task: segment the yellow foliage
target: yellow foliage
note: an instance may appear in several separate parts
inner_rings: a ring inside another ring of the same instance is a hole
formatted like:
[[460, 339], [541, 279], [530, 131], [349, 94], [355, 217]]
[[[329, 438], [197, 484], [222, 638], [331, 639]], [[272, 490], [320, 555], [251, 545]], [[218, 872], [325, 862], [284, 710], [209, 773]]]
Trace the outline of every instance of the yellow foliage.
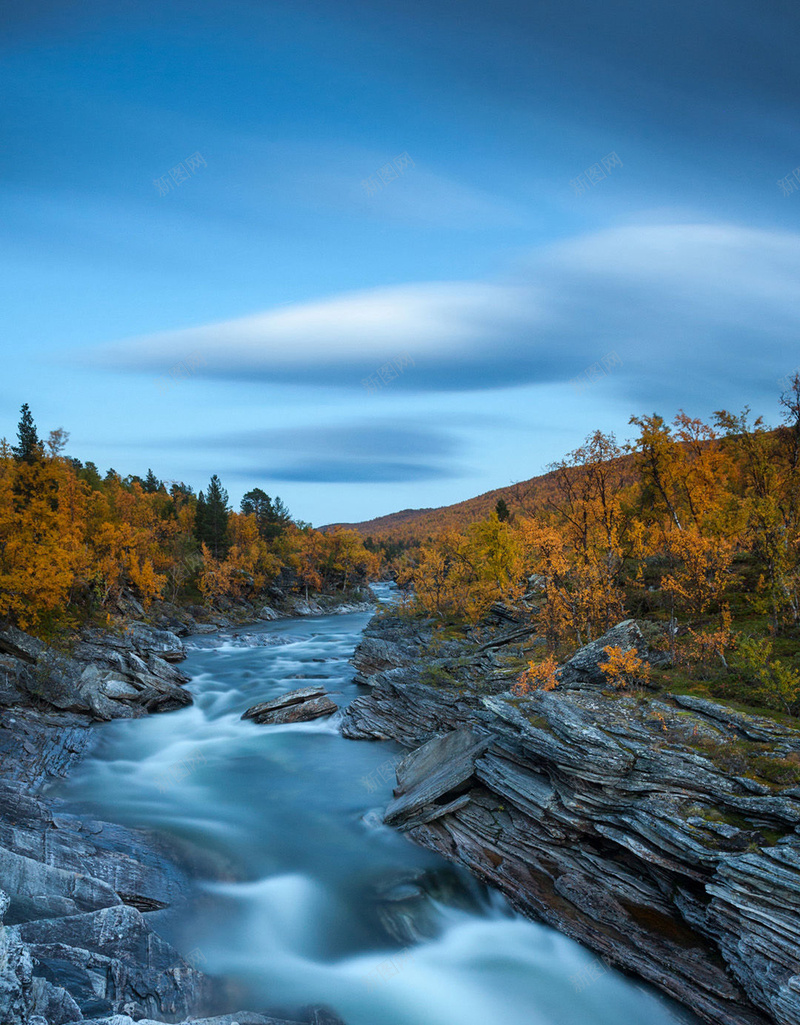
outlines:
[[551, 691], [556, 687], [559, 681], [558, 677], [559, 671], [558, 665], [552, 655], [548, 655], [540, 662], [529, 661], [527, 670], [522, 673], [512, 688], [512, 693], [520, 696], [524, 696], [535, 690]]
[[607, 645], [602, 649], [608, 657], [608, 661], [600, 663], [599, 667], [608, 681], [617, 689], [621, 689], [636, 681], [646, 682], [649, 680], [650, 666], [638, 656], [635, 647], [624, 652], [620, 646]]

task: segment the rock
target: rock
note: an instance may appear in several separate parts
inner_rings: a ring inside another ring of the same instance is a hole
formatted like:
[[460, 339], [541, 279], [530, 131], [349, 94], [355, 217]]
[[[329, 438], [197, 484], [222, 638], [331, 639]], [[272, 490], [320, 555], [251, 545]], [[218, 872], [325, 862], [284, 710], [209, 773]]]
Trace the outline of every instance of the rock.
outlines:
[[[206, 1018], [192, 1018], [190, 1022], [181, 1022], [180, 1025], [346, 1025], [343, 1021], [327, 1010], [315, 1009], [310, 1011], [312, 1017], [304, 1022], [287, 1021], [248, 1011], [242, 1011]], [[108, 1017], [85, 1019], [78, 1021], [65, 1023], [65, 1025], [170, 1025], [170, 1023], [150, 1018], [139, 1018], [137, 1023], [127, 1015], [113, 1015]]]
[[[371, 694], [357, 698], [345, 712], [341, 732], [348, 737], [396, 740], [412, 750], [397, 767], [398, 786], [384, 818], [420, 844], [461, 865], [505, 894], [516, 909], [578, 940], [627, 971], [644, 978], [709, 1021], [724, 1025], [799, 1024], [800, 1016], [800, 786], [760, 782], [742, 769], [726, 769], [732, 744], [761, 758], [766, 739], [777, 756], [800, 753], [800, 732], [759, 716], [748, 716], [703, 699], [664, 696], [640, 701], [625, 695], [605, 696], [599, 666], [606, 643], [648, 654], [635, 622], [626, 621], [577, 653], [563, 669], [564, 686], [521, 699], [507, 693], [428, 686], [419, 681], [426, 661], [409, 662], [404, 650], [399, 666], [381, 669], [370, 678]], [[407, 646], [416, 640], [417, 625], [408, 625]], [[386, 638], [401, 647], [394, 624]], [[389, 652], [392, 648], [369, 645], [370, 652]]]
[[383, 670], [409, 664], [413, 661], [417, 653], [416, 648], [410, 653], [396, 641], [384, 639], [372, 636], [365, 636], [356, 648], [351, 662], [356, 668], [356, 672], [353, 682], [363, 685], [369, 685], [370, 678]]
[[403, 823], [405, 827], [430, 821], [454, 810], [467, 790], [475, 772], [476, 759], [484, 753], [489, 742], [468, 729], [460, 729], [430, 741], [407, 756], [397, 767], [398, 786], [395, 790], [395, 799], [388, 807], [384, 821], [391, 826]]
[[66, 991], [43, 978], [34, 976], [34, 959], [28, 946], [22, 942], [16, 929], [4, 924], [4, 916], [10, 906], [8, 896], [0, 890], [0, 1022], [4, 1025], [28, 1025], [38, 1017], [54, 1025], [80, 1017], [80, 1008]]
[[191, 703], [191, 695], [181, 687], [188, 678], [169, 662], [186, 656], [180, 640], [171, 632], [135, 625], [126, 637], [85, 627], [71, 657], [59, 652], [14, 627], [5, 627], [0, 633], [0, 651], [5, 651], [12, 661], [6, 664], [0, 688], [0, 706], [20, 703], [38, 707], [43, 703], [58, 710], [83, 714], [100, 721], [141, 716], [149, 712], [174, 710]]
[[118, 1014], [128, 1002], [137, 1007], [136, 1016], [180, 1017], [188, 1015], [211, 997], [209, 983], [202, 974], [182, 960], [179, 953], [149, 927], [139, 911], [122, 905], [66, 918], [29, 922], [16, 927], [19, 935], [38, 963], [37, 971], [51, 982], [69, 989], [84, 1016]]
[[258, 721], [259, 715], [307, 701], [325, 694], [325, 689], [321, 686], [310, 686], [288, 692], [274, 699], [254, 705], [241, 715], [241, 719], [254, 719]]
[[[286, 703], [272, 710], [255, 706], [241, 717], [248, 718], [259, 724], [283, 724], [308, 721], [338, 712], [338, 707], [330, 697], [325, 695], [298, 702]], [[303, 690], [314, 690], [314, 688], [306, 688]]]
[[644, 660], [648, 660], [650, 655], [648, 646], [635, 620], [629, 619], [616, 625], [599, 638], [583, 647], [561, 667], [560, 687], [564, 689], [608, 686], [605, 676], [598, 666], [602, 662], [607, 661], [608, 655], [602, 650], [606, 646], [618, 646], [624, 651], [636, 649], [637, 655]]
[[33, 665], [48, 648], [44, 643], [13, 626], [7, 625], [0, 629], [0, 650]]
[[321, 686], [312, 686], [288, 692], [277, 698], [252, 706], [240, 718], [251, 720], [259, 724], [279, 724], [306, 721], [338, 712], [338, 708]]
[[141, 623], [133, 623], [128, 628], [127, 635], [134, 649], [141, 653], [154, 654], [169, 662], [182, 661], [185, 657], [185, 652], [180, 638], [171, 631], [157, 629]]

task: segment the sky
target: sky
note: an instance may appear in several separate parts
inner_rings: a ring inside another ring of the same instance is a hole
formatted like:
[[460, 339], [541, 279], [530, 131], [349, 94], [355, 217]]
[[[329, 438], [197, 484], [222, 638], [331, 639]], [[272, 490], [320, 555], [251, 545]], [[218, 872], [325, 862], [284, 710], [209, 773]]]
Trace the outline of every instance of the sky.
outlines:
[[217, 472], [235, 507], [250, 487], [281, 497], [296, 517], [319, 525], [448, 504], [536, 475], [598, 428], [629, 439], [631, 415], [700, 416], [745, 407], [777, 424], [782, 379], [800, 365], [800, 8], [790, 0], [538, 2], [456, 0], [135, 0], [30, 0], [0, 8], [0, 309], [3, 345], [0, 385], [0, 435], [14, 441], [21, 403], [29, 402], [41, 436], [60, 426], [70, 432], [68, 455], [128, 474], [154, 473], [202, 489]]

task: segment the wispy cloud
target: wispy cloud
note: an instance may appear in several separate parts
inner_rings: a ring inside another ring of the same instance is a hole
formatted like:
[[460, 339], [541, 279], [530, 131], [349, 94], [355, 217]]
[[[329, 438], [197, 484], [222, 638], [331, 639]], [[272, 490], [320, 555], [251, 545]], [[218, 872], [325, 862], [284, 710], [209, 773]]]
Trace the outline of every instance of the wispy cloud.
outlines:
[[550, 382], [564, 382], [612, 348], [625, 362], [612, 384], [633, 397], [649, 397], [653, 380], [658, 380], [662, 398], [671, 380], [685, 382], [693, 373], [747, 381], [749, 389], [773, 388], [776, 377], [785, 372], [787, 346], [797, 338], [800, 321], [800, 234], [741, 228], [732, 224], [631, 225], [582, 236], [534, 252], [507, 282], [435, 282], [356, 292], [220, 323], [115, 343], [91, 354], [92, 362], [120, 370], [150, 371], [190, 351], [202, 354], [206, 361], [200, 373], [207, 378], [325, 385], [362, 390], [361, 379], [381, 361], [402, 350], [415, 358], [415, 373], [394, 381], [396, 388], [412, 391], [461, 391]]
[[[243, 456], [248, 464], [232, 472], [234, 476], [292, 482], [325, 483], [401, 483], [451, 479], [465, 472], [453, 461], [463, 454], [464, 442], [455, 435], [439, 427], [423, 428], [399, 419], [376, 421], [362, 421], [306, 427], [245, 431], [192, 439], [187, 445], [202, 449], [226, 449], [230, 456]], [[257, 456], [261, 461], [256, 467], [249, 462]]]

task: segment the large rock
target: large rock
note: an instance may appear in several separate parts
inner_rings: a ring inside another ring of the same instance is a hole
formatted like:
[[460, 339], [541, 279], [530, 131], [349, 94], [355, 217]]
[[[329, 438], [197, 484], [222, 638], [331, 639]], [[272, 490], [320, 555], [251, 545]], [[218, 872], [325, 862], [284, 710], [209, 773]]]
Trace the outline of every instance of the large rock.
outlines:
[[561, 668], [559, 680], [561, 689], [608, 686], [605, 676], [599, 664], [608, 661], [608, 654], [603, 650], [607, 645], [621, 648], [623, 652], [633, 649], [642, 660], [648, 660], [650, 655], [648, 646], [635, 620], [629, 619], [616, 625], [599, 638], [581, 648]]
[[251, 720], [259, 724], [281, 724], [308, 721], [337, 712], [338, 708], [322, 687], [311, 686], [292, 691], [266, 702], [262, 702], [248, 709], [240, 718], [247, 720]]
[[76, 916], [25, 923], [15, 928], [37, 962], [37, 972], [52, 983], [68, 989], [86, 1018], [125, 1012], [140, 1017], [185, 1017], [209, 1000], [212, 991], [206, 978], [182, 959], [179, 953], [150, 928], [139, 911], [123, 905]]
[[417, 654], [416, 645], [409, 651], [407, 647], [397, 641], [368, 635], [359, 642], [350, 663], [357, 669], [352, 682], [368, 686], [371, 678], [377, 673], [413, 662]]
[[702, 699], [668, 696], [644, 699], [605, 693], [598, 664], [608, 643], [648, 655], [636, 624], [628, 620], [577, 653], [564, 668], [565, 686], [525, 698], [476, 690], [427, 686], [419, 681], [424, 661], [381, 670], [371, 678], [372, 692], [355, 700], [346, 711], [342, 731], [345, 736], [396, 740], [413, 750], [398, 767], [398, 786], [385, 818], [417, 842], [462, 865], [506, 894], [515, 908], [583, 943], [620, 967], [651, 982], [707, 1020], [721, 1025], [800, 1024], [800, 790], [790, 771], [800, 758], [800, 731]]
[[403, 823], [405, 827], [430, 821], [452, 811], [466, 803], [465, 795], [475, 774], [476, 761], [486, 750], [489, 741], [467, 729], [461, 729], [430, 741], [407, 756], [397, 768], [398, 786], [395, 790], [395, 798], [386, 810], [385, 821], [389, 826]]
[[[221, 1015], [209, 1018], [192, 1018], [190, 1022], [184, 1022], [179, 1025], [309, 1025], [308, 1022], [291, 1022], [283, 1019], [279, 1020], [249, 1011], [239, 1011], [231, 1014]], [[150, 1018], [140, 1018], [137, 1023], [127, 1015], [114, 1015], [110, 1017], [84, 1019], [78, 1021], [66, 1023], [66, 1025], [173, 1025], [171, 1023]], [[325, 1025], [329, 1022], [333, 1025], [345, 1025], [340, 1019], [325, 1019], [319, 1018], [319, 1025]], [[313, 1020], [310, 1025], [318, 1025]]]
[[10, 625], [0, 630], [0, 651], [6, 655], [0, 668], [0, 706], [12, 707], [17, 705], [42, 706], [87, 715], [96, 720], [138, 717], [150, 712], [174, 710], [191, 703], [191, 696], [182, 686], [188, 678], [170, 663], [186, 656], [182, 644], [173, 633], [136, 624], [124, 635], [87, 628], [69, 657]]
[[4, 924], [4, 918], [8, 911], [10, 902], [6, 894], [0, 890], [0, 1022], [4, 1025], [30, 1025], [38, 1017], [48, 1025], [60, 1025], [81, 1016], [80, 1009], [74, 999], [61, 987], [34, 973], [36, 966], [29, 946], [22, 941], [17, 930]]

